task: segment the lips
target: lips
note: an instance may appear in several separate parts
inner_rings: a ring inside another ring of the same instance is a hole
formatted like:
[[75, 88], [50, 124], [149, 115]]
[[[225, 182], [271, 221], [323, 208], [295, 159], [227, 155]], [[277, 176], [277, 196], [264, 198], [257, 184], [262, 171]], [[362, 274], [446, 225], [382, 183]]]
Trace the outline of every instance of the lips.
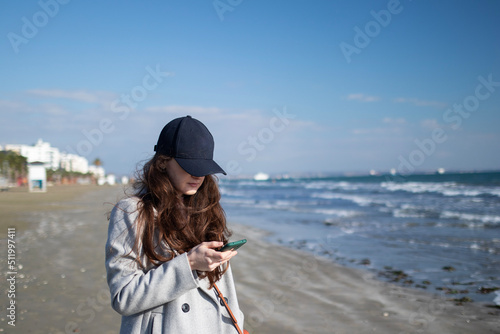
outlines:
[[193, 187], [197, 187], [200, 185], [197, 183], [188, 183], [189, 186]]

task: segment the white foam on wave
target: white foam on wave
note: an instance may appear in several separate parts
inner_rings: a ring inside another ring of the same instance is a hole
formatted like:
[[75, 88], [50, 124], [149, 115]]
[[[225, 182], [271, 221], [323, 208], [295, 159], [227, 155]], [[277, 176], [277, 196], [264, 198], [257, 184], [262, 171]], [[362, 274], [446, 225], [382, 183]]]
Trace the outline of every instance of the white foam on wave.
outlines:
[[232, 198], [224, 198], [224, 196], [221, 200], [221, 202], [229, 204], [245, 206], [251, 206], [255, 205], [256, 201], [253, 199]]
[[496, 296], [493, 301], [493, 303], [494, 303], [499, 306], [500, 306], [500, 291], [495, 291]]
[[315, 193], [311, 194], [312, 199], [313, 198], [330, 199], [334, 199], [338, 198], [338, 194], [333, 193], [329, 192], [324, 192], [322, 193]]
[[461, 185], [454, 182], [407, 182], [403, 183], [389, 182], [383, 182], [379, 185], [389, 191], [404, 191], [412, 193], [421, 193], [430, 192], [439, 193], [445, 196], [462, 196], [475, 197], [483, 194], [496, 196], [500, 197], [500, 188], [496, 187]]
[[242, 190], [229, 189], [225, 187], [220, 187], [219, 189], [222, 196], [244, 197], [246, 197], [248, 196], [247, 192], [246, 192]]
[[361, 214], [359, 212], [350, 210], [334, 209], [314, 209], [313, 212], [342, 218], [348, 218], [358, 216]]
[[317, 181], [309, 183], [308, 183], [303, 186], [307, 189], [318, 189], [339, 190], [357, 190], [359, 189], [359, 185], [343, 181], [339, 182], [325, 181]]
[[425, 183], [421, 182], [407, 182], [403, 183], [389, 182], [382, 182], [381, 187], [386, 189], [390, 191], [404, 191], [413, 193], [434, 192], [441, 192], [447, 188], [447, 187], [451, 187], [457, 185], [453, 182], [435, 183], [429, 182]]
[[500, 216], [475, 214], [457, 212], [449, 211], [443, 211], [440, 216], [440, 218], [447, 219], [453, 219], [469, 221], [479, 221], [485, 223], [500, 223]]
[[415, 211], [411, 211], [403, 209], [394, 209], [392, 212], [394, 217], [399, 218], [425, 218], [426, 216], [426, 214], [424, 213], [420, 213]]
[[476, 243], [472, 243], [469, 247], [470, 249], [481, 250], [481, 247]]
[[315, 193], [311, 194], [312, 199], [313, 198], [330, 199], [341, 199], [350, 201], [355, 203], [361, 206], [369, 206], [369, 205], [378, 203], [379, 204], [383, 204], [379, 201], [377, 201], [371, 198], [357, 195], [353, 195], [337, 193], [329, 192], [323, 192], [321, 193]]
[[343, 227], [342, 226], [341, 231], [344, 232], [346, 234], [353, 234], [357, 231], [355, 229]]
[[362, 215], [362, 213], [354, 210], [350, 210], [330, 208], [317, 208], [316, 205], [312, 207], [308, 206], [304, 206], [304, 203], [299, 201], [285, 200], [259, 200], [239, 198], [224, 198], [222, 203], [235, 205], [243, 207], [249, 207], [268, 210], [276, 210], [297, 212], [308, 213], [321, 214], [337, 218], [348, 218]]
[[260, 181], [240, 180], [242, 181], [239, 181], [235, 184], [239, 187], [270, 187], [275, 186], [275, 184], [270, 182]]
[[449, 189], [445, 189], [441, 191], [442, 194], [446, 196], [466, 196], [475, 197], [480, 195], [484, 192], [482, 192], [478, 190], [471, 190]]
[[500, 248], [499, 248], [495, 245], [489, 244], [491, 243], [479, 242], [474, 242], [469, 245], [470, 250], [477, 251], [487, 252], [493, 254], [499, 254], [500, 252]]

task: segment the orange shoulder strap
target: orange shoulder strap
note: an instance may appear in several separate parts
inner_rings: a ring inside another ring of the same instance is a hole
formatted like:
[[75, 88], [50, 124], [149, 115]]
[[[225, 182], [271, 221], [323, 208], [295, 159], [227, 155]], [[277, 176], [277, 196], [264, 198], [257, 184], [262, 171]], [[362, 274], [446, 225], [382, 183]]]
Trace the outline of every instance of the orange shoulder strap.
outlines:
[[214, 287], [216, 291], [217, 295], [223, 303], [229, 313], [234, 325], [236, 328], [239, 334], [250, 334], [245, 329], [243, 333], [242, 332], [238, 325], [236, 318], [233, 314], [231, 310], [224, 297], [219, 289], [215, 283], [214, 286]]

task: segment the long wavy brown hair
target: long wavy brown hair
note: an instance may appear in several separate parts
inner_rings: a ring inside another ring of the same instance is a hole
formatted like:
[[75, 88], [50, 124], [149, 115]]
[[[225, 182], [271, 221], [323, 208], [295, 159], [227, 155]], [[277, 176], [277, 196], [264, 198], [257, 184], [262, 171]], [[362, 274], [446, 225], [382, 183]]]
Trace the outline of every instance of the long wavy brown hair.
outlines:
[[[134, 248], [138, 248], [141, 244], [143, 249], [136, 249], [138, 256], [136, 260], [142, 265], [140, 260], [141, 254], [146, 256], [147, 260], [156, 266], [170, 260], [178, 254], [187, 252], [200, 243], [208, 241], [222, 241], [226, 244], [231, 233], [227, 228], [225, 214], [219, 202], [221, 198], [216, 177], [212, 175], [207, 175], [195, 195], [179, 197], [167, 174], [166, 164], [171, 158], [157, 153], [152, 159], [145, 163], [134, 184], [135, 195], [139, 198], [138, 206], [137, 229], [143, 233], [138, 233]], [[227, 266], [221, 266], [210, 272], [197, 272], [200, 278], [208, 277], [211, 289], [227, 270]]]

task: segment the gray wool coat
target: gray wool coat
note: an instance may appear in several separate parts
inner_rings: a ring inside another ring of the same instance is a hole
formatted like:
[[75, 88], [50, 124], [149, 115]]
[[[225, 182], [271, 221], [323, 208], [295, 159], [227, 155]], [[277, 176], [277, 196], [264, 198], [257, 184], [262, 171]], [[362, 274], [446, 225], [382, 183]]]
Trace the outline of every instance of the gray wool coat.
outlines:
[[[106, 249], [106, 261], [107, 279], [111, 295], [112, 308], [122, 315], [120, 334], [159, 333], [190, 333], [238, 334], [228, 313], [217, 297], [214, 290], [210, 290], [208, 280], [199, 278], [195, 271], [191, 270], [186, 253], [177, 256], [171, 260], [156, 267], [150, 264], [142, 270], [135, 261], [137, 254], [132, 249], [138, 232], [135, 223], [137, 215], [137, 198], [132, 197], [120, 201], [111, 212]], [[217, 284], [238, 321], [238, 324], [243, 331], [243, 313], [239, 310], [231, 269], [229, 268]]]

